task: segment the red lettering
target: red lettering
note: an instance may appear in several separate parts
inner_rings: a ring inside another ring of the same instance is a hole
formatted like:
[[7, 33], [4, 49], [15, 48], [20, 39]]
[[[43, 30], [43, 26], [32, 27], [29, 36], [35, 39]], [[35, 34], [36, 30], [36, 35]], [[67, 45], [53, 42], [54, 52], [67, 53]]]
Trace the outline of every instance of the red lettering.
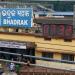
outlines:
[[72, 27], [73, 26], [69, 25], [67, 27], [66, 25], [65, 36], [72, 36]]
[[60, 25], [58, 26], [57, 35], [62, 37], [63, 35], [64, 37], [64, 28], [65, 30], [64, 25]]
[[51, 27], [49, 28], [51, 28], [50, 32], [52, 36], [55, 36], [56, 32], [56, 25], [51, 25]]
[[44, 29], [43, 30], [44, 36], [49, 36], [49, 25], [44, 25]]

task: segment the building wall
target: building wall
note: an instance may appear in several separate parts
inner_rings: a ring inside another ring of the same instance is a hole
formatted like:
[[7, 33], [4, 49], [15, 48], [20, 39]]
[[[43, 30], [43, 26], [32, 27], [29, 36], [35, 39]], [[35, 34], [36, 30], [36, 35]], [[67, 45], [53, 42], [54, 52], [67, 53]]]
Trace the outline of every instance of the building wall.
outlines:
[[[75, 70], [75, 65], [70, 63], [58, 62], [50, 61], [40, 60], [36, 60], [36, 64], [46, 67], [53, 68], [61, 69], [70, 70]], [[60, 60], [61, 60], [61, 54], [57, 53], [54, 53], [53, 58], [53, 59]], [[41, 57], [42, 57], [42, 52], [36, 52], [36, 54], [34, 55]], [[75, 55], [74, 57], [74, 63], [75, 61]]]
[[[75, 41], [73, 38], [72, 42], [64, 42], [64, 40], [63, 39], [59, 39], [45, 40], [45, 39], [41, 37], [37, 37], [32, 35], [25, 34], [15, 33], [0, 33], [0, 40], [7, 40], [22, 41], [35, 42], [36, 46], [35, 52], [35, 56], [37, 56], [41, 57], [42, 56], [42, 52], [53, 52], [54, 53], [53, 58], [53, 59], [60, 60], [61, 60], [61, 54], [64, 53], [70, 54], [74, 54], [74, 62], [75, 60]], [[47, 67], [63, 69], [75, 69], [75, 65], [70, 63], [57, 62], [49, 61], [40, 60], [36, 60], [36, 64], [40, 65], [40, 64]]]
[[41, 52], [36, 51], [35, 54], [35, 56], [37, 56], [41, 57]]
[[61, 60], [61, 54], [59, 53], [54, 53], [54, 59]]
[[[45, 51], [52, 52], [65, 53], [63, 52], [67, 53], [71, 53], [75, 54], [75, 40], [72, 40], [72, 42], [64, 42], [64, 39], [56, 39], [48, 40], [44, 40], [44, 38], [41, 38], [36, 36], [23, 34], [17, 33], [1, 33], [0, 35], [0, 39], [7, 40], [11, 40], [24, 41], [35, 42], [36, 44], [36, 50], [39, 51]], [[7, 39], [7, 37], [8, 37], [8, 38]]]

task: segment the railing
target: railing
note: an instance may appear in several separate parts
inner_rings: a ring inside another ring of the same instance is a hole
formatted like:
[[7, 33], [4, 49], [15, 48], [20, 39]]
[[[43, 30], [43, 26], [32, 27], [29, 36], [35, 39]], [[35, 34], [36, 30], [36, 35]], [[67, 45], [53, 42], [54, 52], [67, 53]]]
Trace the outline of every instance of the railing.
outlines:
[[[19, 53], [10, 53], [10, 52], [4, 52], [4, 51], [0, 51], [0, 53], [4, 54], [13, 55], [13, 56], [21, 57], [24, 58], [25, 57], [26, 59], [34, 59], [34, 60], [44, 60], [44, 61], [49, 61], [50, 63], [52, 62], [52, 63], [59, 63], [60, 64], [61, 63], [61, 66], [63, 63], [66, 63], [67, 65], [70, 65], [70, 66], [72, 65], [73, 66], [75, 64], [75, 61], [67, 61], [67, 60], [56, 60], [56, 59], [46, 58], [46, 57], [32, 56], [32, 55], [25, 55], [24, 53], [23, 57], [22, 57], [22, 54], [19, 54]], [[27, 65], [27, 63], [28, 61], [24, 61], [22, 60], [22, 61], [21, 60], [8, 60], [8, 59], [0, 59], [0, 61], [2, 61], [2, 62], [13, 62], [13, 63], [21, 64], [21, 65]], [[32, 64], [32, 63], [30, 63], [31, 66], [36, 66], [37, 67], [53, 68], [51, 66], [47, 66], [47, 65], [42, 64], [44, 62], [42, 61], [42, 63], [36, 63], [36, 64]], [[72, 69], [71, 68], [60, 68], [61, 70], [67, 70], [67, 71], [75, 71], [74, 68]], [[56, 69], [60, 69], [58, 67], [55, 67]], [[71, 64], [71, 65], [70, 64]], [[73, 64], [73, 65], [72, 65]], [[65, 67], [65, 66], [64, 66]], [[53, 67], [54, 68], [54, 67]]]
[[[42, 57], [37, 56], [25, 55], [24, 53], [23, 57], [34, 58], [32, 59], [42, 60], [54, 62], [66, 63], [71, 64], [75, 64], [75, 62], [74, 61], [62, 60], [58, 60], [50, 58]], [[5, 54], [7, 54], [16, 56], [20, 56], [23, 55], [18, 53], [14, 53], [8, 52], [0, 51], [0, 53]]]

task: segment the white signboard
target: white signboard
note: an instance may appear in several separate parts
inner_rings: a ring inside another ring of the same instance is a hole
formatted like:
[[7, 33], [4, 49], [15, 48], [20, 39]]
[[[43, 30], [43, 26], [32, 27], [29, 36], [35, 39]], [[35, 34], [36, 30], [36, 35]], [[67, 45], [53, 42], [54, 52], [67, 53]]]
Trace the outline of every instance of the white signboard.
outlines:
[[5, 41], [0, 41], [0, 47], [13, 48], [26, 49], [26, 43], [19, 42], [15, 42]]

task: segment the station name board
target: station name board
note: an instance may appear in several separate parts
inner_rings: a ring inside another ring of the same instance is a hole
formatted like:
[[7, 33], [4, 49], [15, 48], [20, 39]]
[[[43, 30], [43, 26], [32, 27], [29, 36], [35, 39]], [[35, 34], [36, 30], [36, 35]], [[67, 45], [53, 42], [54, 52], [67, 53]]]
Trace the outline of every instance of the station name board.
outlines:
[[44, 38], [59, 37], [66, 39], [72, 39], [73, 30], [73, 26], [71, 25], [65, 25], [63, 24], [59, 25], [61, 24], [57, 25], [53, 24], [53, 25], [44, 24], [43, 27], [43, 34]]
[[33, 17], [32, 13], [32, 9], [30, 8], [1, 8], [0, 11], [0, 26], [4, 26], [13, 27], [32, 27], [32, 17]]

